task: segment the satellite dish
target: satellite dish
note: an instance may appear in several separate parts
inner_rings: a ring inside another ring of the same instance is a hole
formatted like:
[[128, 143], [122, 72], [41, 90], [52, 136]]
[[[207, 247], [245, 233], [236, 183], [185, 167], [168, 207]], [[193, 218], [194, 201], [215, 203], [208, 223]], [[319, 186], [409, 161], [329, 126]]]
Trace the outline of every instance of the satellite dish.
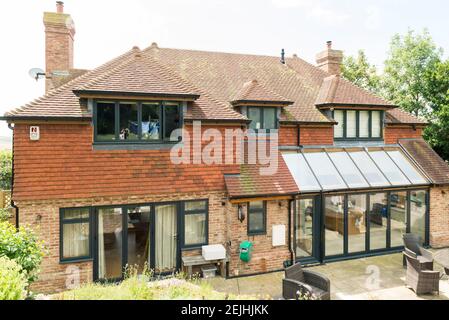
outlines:
[[45, 71], [39, 68], [31, 68], [29, 72], [29, 76], [37, 81], [40, 79], [44, 78], [46, 74]]

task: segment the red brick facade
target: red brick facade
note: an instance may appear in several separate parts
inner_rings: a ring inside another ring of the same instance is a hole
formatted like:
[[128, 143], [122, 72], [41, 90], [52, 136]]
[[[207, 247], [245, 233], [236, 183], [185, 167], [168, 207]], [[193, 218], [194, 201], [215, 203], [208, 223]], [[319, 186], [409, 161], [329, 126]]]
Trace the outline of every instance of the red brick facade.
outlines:
[[298, 144], [298, 126], [281, 126], [279, 130], [279, 146], [297, 146]]
[[334, 145], [334, 140], [333, 138], [334, 134], [333, 130], [333, 126], [300, 126], [300, 145]]
[[430, 246], [438, 248], [445, 247], [449, 247], [449, 203], [448, 199], [449, 193], [449, 187], [437, 187], [435, 188], [431, 188], [430, 195]]
[[423, 133], [423, 129], [421, 128], [414, 128], [411, 126], [387, 126], [384, 130], [384, 134], [385, 144], [397, 144], [399, 139], [410, 138], [419, 138], [421, 137]]

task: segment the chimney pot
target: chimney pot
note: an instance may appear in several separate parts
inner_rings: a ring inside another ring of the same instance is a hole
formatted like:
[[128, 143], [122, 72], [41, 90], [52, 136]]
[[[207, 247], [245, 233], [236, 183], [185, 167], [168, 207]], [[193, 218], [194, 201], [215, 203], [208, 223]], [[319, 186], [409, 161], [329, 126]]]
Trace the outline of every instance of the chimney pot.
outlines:
[[64, 13], [64, 2], [62, 1], [56, 1], [56, 5], [57, 13]]

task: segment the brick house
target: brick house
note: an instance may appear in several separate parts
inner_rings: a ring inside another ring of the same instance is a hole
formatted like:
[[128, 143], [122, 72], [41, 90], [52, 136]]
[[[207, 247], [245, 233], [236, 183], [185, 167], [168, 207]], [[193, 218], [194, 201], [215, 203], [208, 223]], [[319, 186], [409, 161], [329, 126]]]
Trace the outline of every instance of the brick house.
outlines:
[[[199, 255], [204, 244], [222, 244], [230, 257], [225, 276], [231, 277], [279, 270], [292, 261], [316, 263], [401, 251], [403, 232], [420, 233], [425, 244], [435, 247], [449, 246], [449, 167], [421, 138], [426, 123], [396, 106], [357, 87], [340, 77], [342, 52], [333, 49], [331, 41], [318, 56], [316, 67], [297, 57], [276, 57], [160, 48], [154, 43], [143, 51], [137, 47], [93, 70], [80, 70], [73, 67], [75, 29], [70, 16], [64, 13], [62, 3], [58, 2], [57, 13], [44, 13], [46, 41], [46, 95], [3, 116], [13, 130], [14, 175], [12, 203], [16, 210], [17, 225], [29, 225], [37, 231], [49, 249], [35, 290], [45, 292], [65, 290], [69, 273], [79, 269], [81, 282], [121, 278], [126, 265], [137, 265], [141, 271], [145, 263], [157, 272], [170, 272], [182, 268], [182, 257]], [[194, 152], [181, 163], [174, 163], [172, 153], [175, 145], [203, 151], [210, 141], [209, 133], [225, 135], [240, 130], [245, 136], [235, 138], [231, 151], [213, 154], [219, 160], [229, 157], [232, 161], [196, 161]], [[250, 141], [267, 141], [276, 164], [275, 173], [263, 174], [266, 163], [251, 159]], [[239, 258], [239, 244], [246, 239], [253, 244], [252, 260], [245, 262]], [[173, 137], [175, 129], [183, 129], [181, 135]], [[244, 152], [243, 161], [235, 161]]]

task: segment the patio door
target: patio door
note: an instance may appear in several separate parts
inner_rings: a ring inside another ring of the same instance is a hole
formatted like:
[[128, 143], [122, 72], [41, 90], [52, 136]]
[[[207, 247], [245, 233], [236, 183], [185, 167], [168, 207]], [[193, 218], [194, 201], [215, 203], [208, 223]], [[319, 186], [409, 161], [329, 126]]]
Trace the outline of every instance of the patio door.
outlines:
[[179, 203], [138, 206], [131, 206], [111, 208], [96, 208], [96, 215], [95, 249], [94, 274], [94, 280], [108, 280], [112, 281], [122, 279], [127, 266], [133, 268], [138, 274], [142, 274], [145, 269], [151, 269], [157, 274], [164, 274], [171, 273], [178, 269], [180, 264], [180, 254], [178, 242], [178, 221]]
[[320, 244], [320, 231], [319, 212], [320, 214], [319, 206], [320, 202], [318, 197], [313, 197], [309, 198], [304, 198], [296, 200], [296, 207], [294, 219], [294, 244], [296, 260], [298, 260], [304, 263], [314, 262], [319, 260]]

